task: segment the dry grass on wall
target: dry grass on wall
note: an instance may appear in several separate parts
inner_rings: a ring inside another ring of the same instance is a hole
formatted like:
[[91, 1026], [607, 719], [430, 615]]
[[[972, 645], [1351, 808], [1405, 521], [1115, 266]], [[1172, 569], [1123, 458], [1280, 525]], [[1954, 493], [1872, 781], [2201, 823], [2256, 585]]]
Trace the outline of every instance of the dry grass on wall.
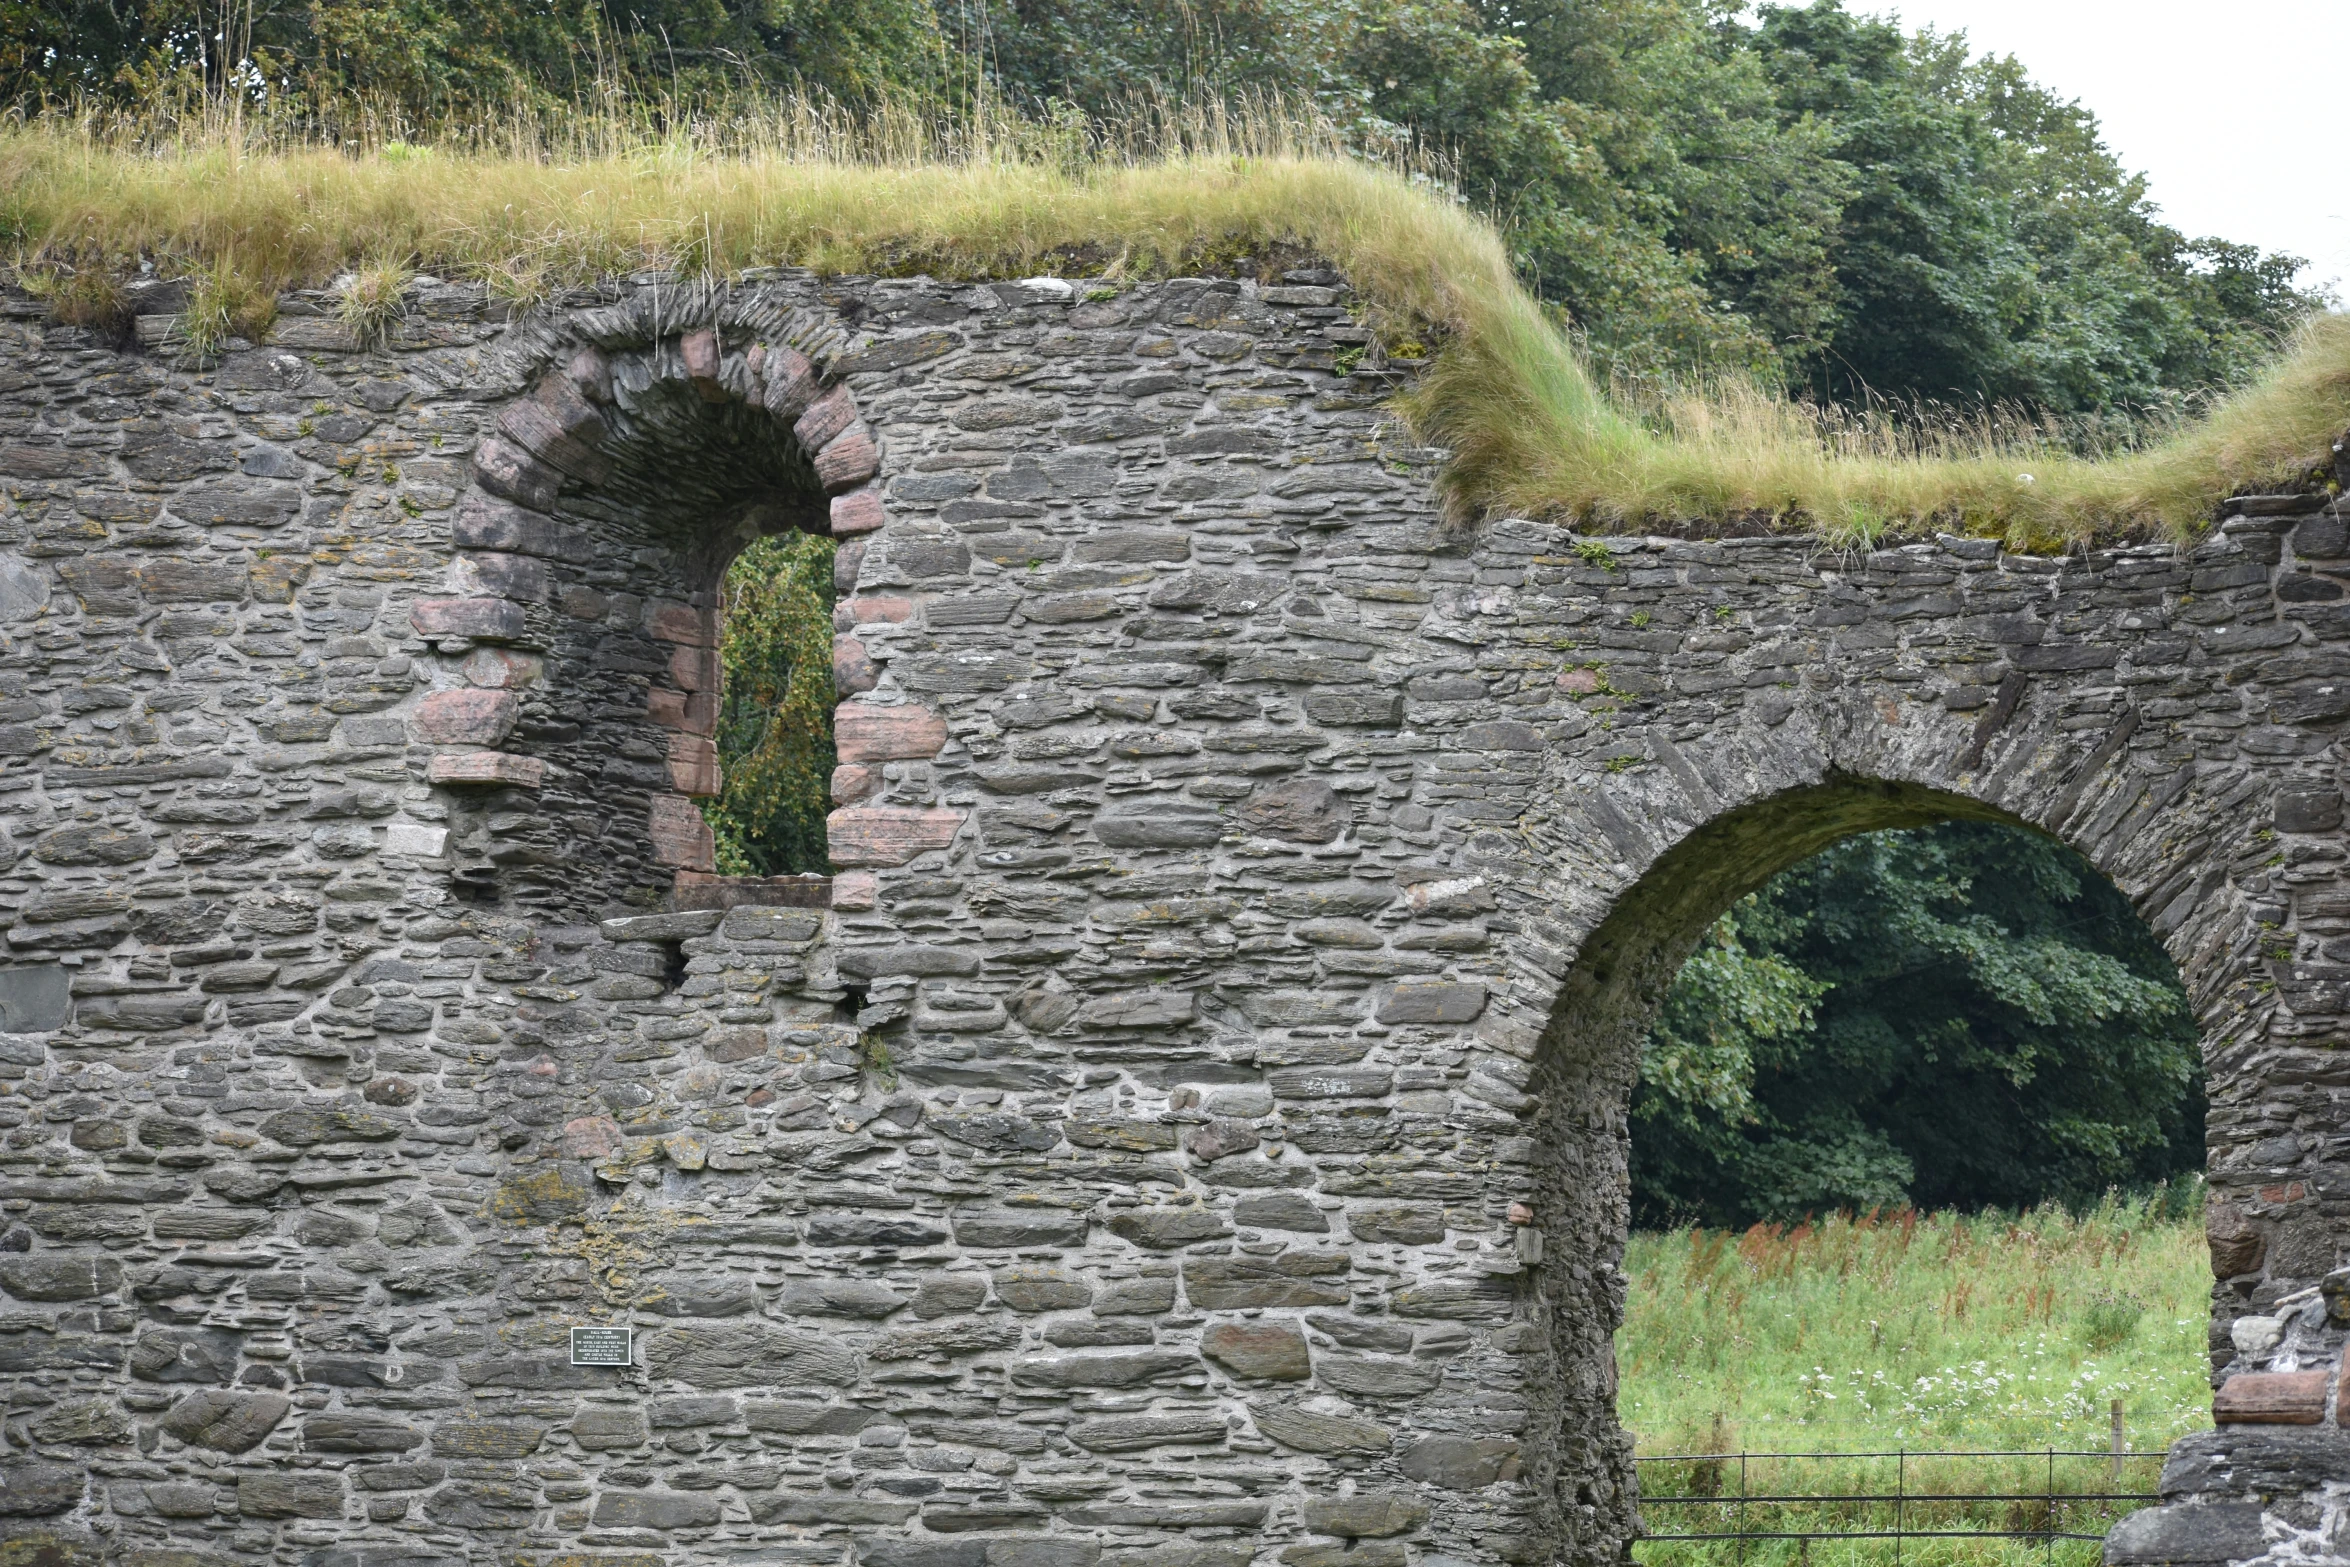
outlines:
[[1891, 421], [1830, 418], [1753, 385], [1721, 384], [1634, 404], [1599, 387], [1556, 321], [1516, 285], [1495, 232], [1425, 179], [1344, 155], [1309, 122], [1282, 113], [1168, 115], [1111, 144], [1003, 115], [949, 124], [901, 115], [860, 122], [790, 104], [663, 131], [637, 113], [492, 124], [462, 143], [321, 145], [206, 119], [117, 123], [55, 115], [0, 128], [0, 237], [13, 245], [19, 276], [70, 301], [106, 293], [89, 275], [135, 258], [267, 289], [356, 278], [352, 318], [363, 326], [382, 308], [383, 279], [418, 269], [467, 277], [526, 307], [566, 284], [651, 266], [721, 276], [774, 264], [849, 274], [1164, 276], [1287, 244], [1322, 254], [1352, 278], [1390, 338], [1433, 337], [1441, 352], [1401, 408], [1426, 439], [1453, 452], [1445, 480], [1455, 513], [1550, 515], [1594, 531], [1755, 522], [1854, 543], [1938, 531], [1969, 532], [2040, 550], [2114, 536], [2194, 537], [2229, 494], [2309, 482], [2350, 422], [2350, 317], [2321, 317], [2243, 389], [2151, 445], [2097, 461], [2076, 456], [2040, 429], [1975, 421], [1925, 436]]

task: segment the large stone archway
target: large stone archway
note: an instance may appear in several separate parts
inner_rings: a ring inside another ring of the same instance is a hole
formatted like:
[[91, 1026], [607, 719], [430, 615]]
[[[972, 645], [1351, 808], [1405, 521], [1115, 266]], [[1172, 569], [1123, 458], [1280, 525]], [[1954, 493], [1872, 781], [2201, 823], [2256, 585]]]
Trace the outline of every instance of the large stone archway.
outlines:
[[[592, 1558], [938, 1567], [1356, 1567], [1616, 1559], [1634, 1522], [1607, 1338], [1621, 1310], [1624, 1105], [1644, 1011], [1702, 926], [1736, 893], [1843, 832], [1980, 812], [2060, 835], [2130, 894], [2189, 979], [2212, 1067], [2216, 1369], [2259, 1375], [2239, 1396], [2318, 1429], [2207, 1440], [2174, 1465], [2182, 1499], [2273, 1493], [2272, 1530], [2329, 1528], [2321, 1476], [2342, 1442], [2331, 1377], [2341, 1334], [2296, 1298], [2341, 1263], [2342, 788], [2346, 533], [2321, 496], [2250, 499], [2203, 544], [2036, 559], [1957, 539], [1843, 556], [1802, 538], [1589, 540], [1524, 520], [1451, 528], [1431, 503], [1434, 464], [1382, 407], [1409, 367], [1370, 365], [1341, 280], [1312, 272], [1120, 286], [759, 278], [721, 292], [646, 280], [510, 325], [466, 288], [428, 286], [394, 350], [361, 354], [312, 297], [289, 298], [277, 339], [201, 371], [110, 353], [56, 328], [7, 329], [5, 634], [9, 1132], [0, 1159], [7, 1516], [70, 1551], [184, 1550], [334, 1564]], [[754, 531], [822, 522], [841, 536], [842, 769], [831, 908], [676, 906], [701, 859], [714, 573]], [[2160, 1515], [2121, 1549], [2176, 1554], [2165, 1529], [2252, 1550], [2242, 1506]], [[633, 1326], [628, 1368], [570, 1365], [569, 1327]]]

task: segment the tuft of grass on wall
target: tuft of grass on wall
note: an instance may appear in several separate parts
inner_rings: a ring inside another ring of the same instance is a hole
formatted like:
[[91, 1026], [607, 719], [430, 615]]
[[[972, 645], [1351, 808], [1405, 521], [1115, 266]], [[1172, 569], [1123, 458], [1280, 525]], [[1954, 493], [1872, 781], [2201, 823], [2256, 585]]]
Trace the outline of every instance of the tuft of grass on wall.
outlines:
[[[953, 122], [886, 110], [858, 121], [797, 99], [721, 117], [611, 109], [540, 120], [522, 114], [432, 143], [377, 140], [328, 145], [206, 117], [115, 122], [55, 115], [0, 127], [0, 225], [22, 259], [138, 254], [195, 274], [203, 307], [184, 328], [191, 346], [252, 334], [260, 295], [373, 267], [381, 277], [415, 268], [476, 279], [496, 297], [535, 306], [568, 284], [653, 266], [728, 277], [757, 266], [794, 265], [837, 274], [1164, 276], [1290, 247], [1321, 255], [1349, 276], [1391, 339], [1432, 337], [1440, 351], [1399, 407], [1422, 438], [1451, 452], [1442, 482], [1456, 516], [1519, 512], [1606, 532], [1669, 524], [1752, 523], [1854, 543], [1949, 529], [2043, 549], [2103, 536], [2193, 537], [2229, 494], [2310, 482], [2350, 422], [2350, 317], [2320, 317], [2239, 392], [2145, 448], [2095, 460], [2071, 454], [2053, 433], [1982, 418], [1922, 434], [1914, 422], [1830, 416], [1734, 381], [1636, 400], [1599, 387], [1558, 322], [1516, 283], [1496, 232], [1425, 176], [1348, 157], [1310, 119], [1272, 108], [1169, 112], [1104, 141], [991, 110]], [[346, 309], [367, 333], [388, 325], [385, 295]]]
[[363, 265], [339, 279], [336, 293], [338, 315], [362, 349], [382, 348], [390, 341], [405, 313], [405, 295], [412, 279], [407, 267], [397, 262], [379, 261]]

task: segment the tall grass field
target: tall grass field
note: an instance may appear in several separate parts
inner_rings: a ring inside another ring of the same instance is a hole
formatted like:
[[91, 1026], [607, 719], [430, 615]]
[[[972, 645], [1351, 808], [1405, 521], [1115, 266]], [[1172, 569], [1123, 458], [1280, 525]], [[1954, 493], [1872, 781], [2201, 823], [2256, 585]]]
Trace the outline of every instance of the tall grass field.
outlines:
[[[1621, 1417], [1636, 1439], [1646, 1527], [1652, 1532], [1880, 1530], [2018, 1529], [2096, 1534], [2136, 1503], [2090, 1500], [2096, 1493], [2153, 1491], [2166, 1444], [2209, 1423], [2206, 1339], [2209, 1279], [2198, 1192], [2171, 1192], [2074, 1215], [2052, 1206], [2024, 1214], [1839, 1216], [1795, 1226], [1635, 1235], [1627, 1252], [1631, 1304], [1618, 1343]], [[1728, 1563], [2095, 1563], [2095, 1542], [1912, 1538], [1691, 1544], [1649, 1539], [1636, 1552], [1651, 1567]], [[1775, 1503], [1740, 1496], [1858, 1497], [1900, 1490], [1909, 1500]], [[2002, 1500], [1961, 1504], [1915, 1498], [1950, 1492], [1998, 1493]], [[2130, 1458], [2109, 1458], [2116, 1401]], [[1818, 1452], [1854, 1455], [1821, 1462], [1751, 1455]], [[2028, 1459], [1973, 1456], [1993, 1450], [2030, 1450]], [[2073, 1501], [2040, 1501], [2050, 1486]]]

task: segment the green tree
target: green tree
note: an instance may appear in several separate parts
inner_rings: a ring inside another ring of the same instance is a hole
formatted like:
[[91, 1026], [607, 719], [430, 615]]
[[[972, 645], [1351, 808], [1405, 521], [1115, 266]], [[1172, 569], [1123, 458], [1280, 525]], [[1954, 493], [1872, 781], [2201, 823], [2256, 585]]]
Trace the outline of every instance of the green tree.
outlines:
[[716, 840], [718, 869], [722, 874], [771, 876], [829, 870], [825, 822], [834, 756], [831, 652], [834, 544], [829, 538], [794, 533], [757, 540], [736, 558], [725, 577], [720, 655], [724, 683], [715, 736], [722, 770], [722, 794], [702, 806]]
[[546, 0], [520, 7], [489, 0], [254, 0], [244, 8], [184, 0], [0, 0], [0, 89], [16, 104], [75, 94], [131, 99], [181, 82], [293, 109], [332, 113], [356, 100], [411, 121], [474, 120], [522, 102], [558, 106], [611, 81], [696, 94], [763, 89], [809, 89], [852, 103], [937, 89], [946, 65], [942, 36], [930, 0]]
[[1826, 155], [1848, 172], [1832, 250], [1837, 298], [1826, 343], [1791, 358], [1795, 376], [1831, 398], [2009, 400], [2058, 414], [2167, 403], [2240, 377], [2301, 314], [2324, 302], [2291, 286], [2300, 262], [2210, 240], [2192, 240], [2157, 219], [2143, 177], [2126, 171], [2102, 142], [2094, 114], [2032, 82], [2014, 57], [1971, 58], [1963, 35], [1905, 34], [1891, 19], [1852, 15], [1833, 0], [1765, 9], [1749, 36], [1787, 126], [1827, 132]]
[[2201, 1164], [2200, 1064], [2193, 1020], [2171, 964], [2121, 895], [2067, 848], [2023, 829], [1959, 824], [1855, 837], [1782, 874], [1719, 922], [1677, 979], [1646, 1045], [1634, 1105], [1633, 1198], [1640, 1221], [1738, 1224], [1829, 1209], [1907, 1203], [1962, 1207], [2090, 1200], [2109, 1186], [2147, 1183]]

